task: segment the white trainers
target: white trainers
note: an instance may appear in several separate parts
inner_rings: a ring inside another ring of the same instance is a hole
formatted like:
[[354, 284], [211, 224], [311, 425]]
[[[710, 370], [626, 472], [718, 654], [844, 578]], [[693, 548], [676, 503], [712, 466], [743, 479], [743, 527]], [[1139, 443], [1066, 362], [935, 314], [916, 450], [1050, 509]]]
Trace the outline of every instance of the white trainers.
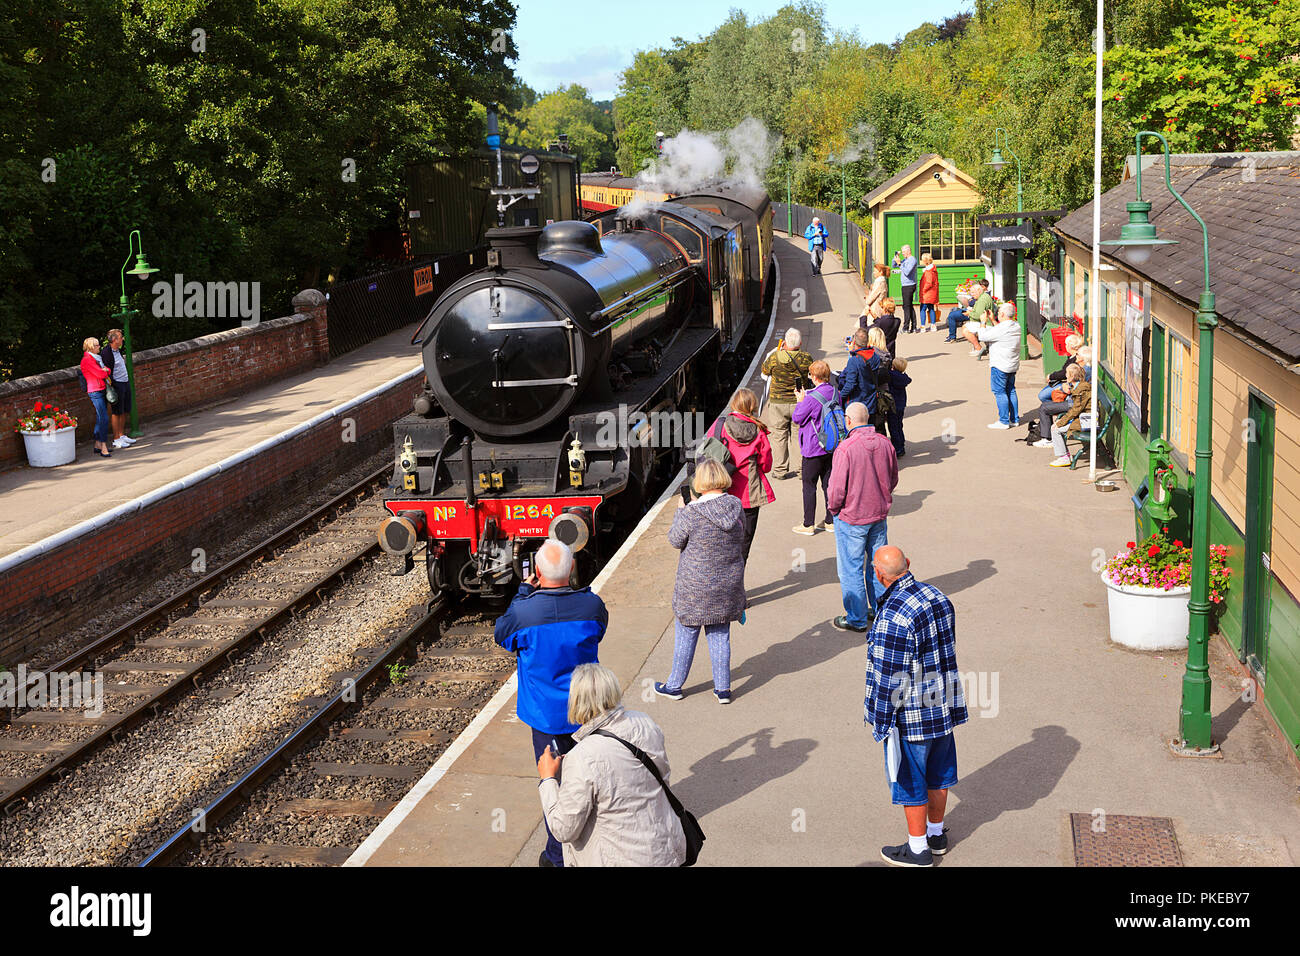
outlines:
[[1034, 442], [1032, 447], [1049, 448], [1054, 446], [1050, 439], [1041, 439], [1035, 442]]
[[118, 440], [122, 442], [124, 446], [129, 446], [135, 444], [137, 440], [128, 436], [124, 435]]
[[968, 353], [973, 356], [982, 355], [982, 349], [973, 349]]
[[113, 441], [111, 444], [114, 449], [122, 449], [129, 446], [129, 442], [124, 438], [120, 438]]
[[1001, 430], [1008, 430], [1013, 426], [999, 422], [987, 424], [988, 429]]

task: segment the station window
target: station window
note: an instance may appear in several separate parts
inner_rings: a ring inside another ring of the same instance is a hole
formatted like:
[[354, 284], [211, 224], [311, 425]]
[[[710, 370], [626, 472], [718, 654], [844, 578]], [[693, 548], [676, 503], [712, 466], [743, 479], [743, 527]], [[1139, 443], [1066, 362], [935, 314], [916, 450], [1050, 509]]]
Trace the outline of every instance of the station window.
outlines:
[[1188, 388], [1190, 369], [1190, 346], [1171, 332], [1169, 336], [1169, 361], [1168, 365], [1169, 395], [1169, 413], [1167, 425], [1168, 440], [1172, 446], [1183, 454], [1187, 454], [1191, 414], [1191, 395]]
[[972, 261], [978, 258], [975, 217], [969, 212], [919, 213], [918, 229], [919, 251], [930, 253], [936, 262]]

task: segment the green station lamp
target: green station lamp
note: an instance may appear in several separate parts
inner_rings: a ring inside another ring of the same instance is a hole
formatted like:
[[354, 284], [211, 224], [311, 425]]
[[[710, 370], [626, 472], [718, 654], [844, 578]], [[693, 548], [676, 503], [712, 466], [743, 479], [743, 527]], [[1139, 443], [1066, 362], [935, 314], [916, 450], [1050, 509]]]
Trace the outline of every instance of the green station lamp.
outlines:
[[[124, 342], [124, 357], [127, 368], [128, 380], [132, 393], [132, 405], [127, 433], [131, 437], [138, 437], [140, 433], [138, 425], [139, 396], [134, 377], [132, 342], [130, 323], [131, 316], [139, 314], [138, 310], [130, 309], [126, 288], [125, 276], [129, 274], [137, 277], [143, 281], [160, 270], [150, 266], [143, 251], [140, 231], [136, 229], [131, 231], [128, 238], [128, 255], [122, 266], [120, 275], [121, 283], [120, 312], [113, 315], [113, 319], [121, 319]], [[134, 256], [135, 265], [128, 270]]]
[[1140, 131], [1135, 136], [1136, 176], [1136, 201], [1127, 204], [1129, 222], [1121, 228], [1120, 239], [1103, 241], [1099, 245], [1115, 247], [1134, 267], [1148, 262], [1154, 247], [1175, 244], [1178, 240], [1160, 239], [1150, 218], [1151, 203], [1142, 201], [1142, 138], [1156, 137], [1163, 145], [1166, 188], [1201, 226], [1203, 245], [1203, 285], [1196, 318], [1198, 329], [1198, 372], [1195, 465], [1193, 483], [1192, 560], [1188, 658], [1184, 676], [1178, 740], [1171, 741], [1171, 748], [1180, 755], [1213, 756], [1220, 748], [1212, 739], [1210, 706], [1211, 684], [1208, 669], [1208, 648], [1212, 607], [1209, 597], [1209, 535], [1212, 447], [1214, 336], [1217, 325], [1215, 297], [1210, 288], [1208, 229], [1204, 221], [1171, 184], [1169, 141], [1157, 131]]
[[[1017, 289], [1016, 298], [1017, 318], [1020, 328], [1020, 358], [1024, 360], [1028, 359], [1026, 305], [1025, 250], [1017, 250]], [[999, 172], [1007, 163], [1002, 154], [1003, 145], [1015, 160], [1017, 172], [1017, 212], [1023, 212], [1023, 186], [1020, 160], [1017, 154], [1010, 148], [1007, 131], [1000, 127], [995, 129], [994, 144], [990, 161], [986, 165]], [[1023, 224], [1023, 218], [1017, 218], [1017, 226]]]

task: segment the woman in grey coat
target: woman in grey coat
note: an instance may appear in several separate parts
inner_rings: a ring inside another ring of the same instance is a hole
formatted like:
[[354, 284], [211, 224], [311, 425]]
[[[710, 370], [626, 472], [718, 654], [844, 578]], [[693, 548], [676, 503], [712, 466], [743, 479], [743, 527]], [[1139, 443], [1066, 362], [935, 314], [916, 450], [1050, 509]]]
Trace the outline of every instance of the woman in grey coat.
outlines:
[[688, 675], [702, 626], [709, 645], [715, 697], [721, 705], [731, 703], [729, 622], [743, 619], [745, 609], [743, 508], [739, 499], [727, 493], [733, 481], [723, 465], [708, 457], [698, 463], [692, 485], [698, 497], [688, 505], [681, 504], [668, 534], [669, 544], [681, 550], [673, 597], [676, 632], [672, 672], [666, 682], [654, 684], [656, 694], [677, 700], [683, 699], [682, 687]]

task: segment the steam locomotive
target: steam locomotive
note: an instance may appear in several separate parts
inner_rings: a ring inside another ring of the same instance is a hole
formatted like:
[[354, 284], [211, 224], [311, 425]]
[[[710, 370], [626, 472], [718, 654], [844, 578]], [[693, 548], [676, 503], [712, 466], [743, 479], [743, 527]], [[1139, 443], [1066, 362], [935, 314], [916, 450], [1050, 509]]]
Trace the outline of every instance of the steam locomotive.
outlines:
[[769, 303], [772, 284], [772, 208], [766, 191], [720, 183], [664, 202], [639, 203], [608, 211], [595, 219], [489, 230], [486, 267], [459, 280], [443, 293], [411, 340], [421, 348], [426, 381], [410, 413], [394, 423], [395, 467], [378, 536], [396, 575], [410, 572], [421, 545], [431, 590], [498, 597], [527, 575], [534, 550], [549, 536], [565, 542], [577, 553], [575, 578], [589, 583], [612, 532], [636, 524], [651, 492], [679, 468], [695, 422], [729, 395], [764, 334], [765, 323], [753, 321]]

